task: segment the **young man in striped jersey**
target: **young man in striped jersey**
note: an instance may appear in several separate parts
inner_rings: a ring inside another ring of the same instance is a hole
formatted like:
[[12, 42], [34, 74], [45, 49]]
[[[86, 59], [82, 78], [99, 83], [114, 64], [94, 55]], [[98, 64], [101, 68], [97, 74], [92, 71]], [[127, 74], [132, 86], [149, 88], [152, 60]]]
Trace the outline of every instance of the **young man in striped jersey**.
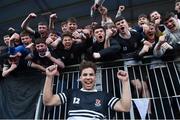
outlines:
[[129, 87], [128, 74], [127, 72], [120, 70], [117, 73], [117, 77], [122, 83], [123, 88], [122, 89], [122, 94], [121, 99], [112, 96], [108, 93], [102, 91], [98, 91], [95, 89], [96, 75], [96, 66], [94, 63], [87, 61], [81, 63], [80, 68], [80, 79], [82, 84], [82, 88], [77, 90], [73, 89], [74, 90], [69, 90], [65, 92], [61, 93], [55, 94], [52, 93], [53, 89], [52, 85], [53, 83], [53, 78], [58, 71], [57, 72], [57, 68], [54, 64], [46, 69], [46, 83], [45, 81], [43, 100], [44, 104], [48, 106], [60, 105], [66, 103], [67, 103], [68, 107], [68, 120], [77, 119], [79, 120], [84, 119], [103, 119], [107, 118], [108, 114], [108, 107], [109, 107], [113, 110], [121, 112], [125, 111], [126, 112], [130, 110], [131, 100], [131, 96]]

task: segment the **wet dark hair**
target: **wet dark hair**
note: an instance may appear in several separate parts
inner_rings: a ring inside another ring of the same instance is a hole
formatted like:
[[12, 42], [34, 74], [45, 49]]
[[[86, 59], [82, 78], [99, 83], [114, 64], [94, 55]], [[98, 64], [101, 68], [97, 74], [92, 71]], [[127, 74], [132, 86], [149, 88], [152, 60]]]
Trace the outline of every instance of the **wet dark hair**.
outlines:
[[49, 30], [49, 34], [52, 33], [53, 34], [57, 34], [55, 35], [59, 34], [54, 30]]
[[145, 14], [141, 14], [138, 16], [138, 20], [143, 17], [148, 19], [148, 16]]
[[29, 36], [30, 38], [30, 33], [24, 30], [24, 32], [23, 30], [20, 34], [20, 37]]
[[71, 33], [67, 31], [68, 32], [63, 32], [62, 35], [62, 39], [66, 36], [68, 36], [72, 38], [72, 33]]
[[114, 19], [114, 23], [119, 22], [117, 21], [125, 20], [125, 18], [126, 17], [120, 16]]
[[67, 24], [67, 21], [62, 21], [61, 23], [61, 27], [62, 26]]
[[103, 28], [101, 29], [105, 30], [105, 28], [99, 24], [98, 24], [93, 28], [93, 32], [97, 29]]
[[11, 36], [7, 34], [3, 36], [3, 39]]
[[180, 2], [180, 0], [175, 0], [175, 3]]
[[44, 25], [48, 26], [49, 25], [45, 22], [39, 22], [38, 25]]
[[40, 44], [41, 43], [46, 44], [45, 41], [46, 40], [42, 38], [38, 38], [35, 40], [35, 44]]
[[175, 14], [172, 12], [168, 12], [165, 14], [166, 15], [162, 17], [162, 21], [164, 22], [168, 20], [169, 18], [174, 17], [175, 17]]
[[76, 18], [72, 17], [71, 17], [67, 19], [67, 22], [76, 23], [77, 23], [77, 22]]
[[96, 72], [97, 68], [95, 63], [94, 63], [90, 61], [84, 61], [86, 60], [82, 61], [79, 68], [80, 70], [80, 75], [84, 69], [88, 68], [92, 68], [96, 74]]

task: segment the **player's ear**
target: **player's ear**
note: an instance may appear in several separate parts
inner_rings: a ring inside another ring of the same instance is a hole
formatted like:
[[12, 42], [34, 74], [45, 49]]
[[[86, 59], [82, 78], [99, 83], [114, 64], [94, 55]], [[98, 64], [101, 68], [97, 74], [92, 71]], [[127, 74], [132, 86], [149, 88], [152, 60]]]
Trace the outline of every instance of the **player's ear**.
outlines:
[[81, 74], [79, 79], [81, 82], [82, 78], [82, 77]]

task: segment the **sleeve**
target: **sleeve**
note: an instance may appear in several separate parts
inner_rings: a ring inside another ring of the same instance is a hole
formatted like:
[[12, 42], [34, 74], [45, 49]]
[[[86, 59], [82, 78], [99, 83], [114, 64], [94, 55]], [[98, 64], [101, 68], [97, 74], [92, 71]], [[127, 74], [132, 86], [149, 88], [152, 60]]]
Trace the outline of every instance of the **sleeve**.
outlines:
[[115, 108], [114, 107], [114, 106], [119, 99], [120, 98], [114, 97], [113, 96], [109, 94], [107, 95], [108, 97], [108, 107], [111, 109]]
[[67, 90], [67, 91], [60, 93], [58, 93], [58, 95], [61, 101], [61, 104], [64, 104], [68, 102], [68, 100], [70, 97], [72, 90]]
[[[41, 36], [39, 32], [35, 31], [36, 32], [29, 34], [32, 36], [36, 39], [39, 38], [41, 38]], [[34, 41], [33, 40], [33, 42], [34, 42]]]
[[117, 54], [119, 51], [120, 53], [121, 47], [116, 39], [111, 39], [110, 42], [111, 40], [110, 45], [111, 46], [100, 51], [99, 52], [102, 58], [103, 57], [104, 57], [111, 54]]
[[164, 55], [165, 53], [165, 49], [164, 49], [161, 47], [160, 46], [161, 43], [159, 41], [155, 46], [153, 50], [153, 55], [156, 57], [160, 57]]
[[10, 67], [10, 65], [7, 59], [5, 61], [4, 59], [3, 66], [4, 67]]

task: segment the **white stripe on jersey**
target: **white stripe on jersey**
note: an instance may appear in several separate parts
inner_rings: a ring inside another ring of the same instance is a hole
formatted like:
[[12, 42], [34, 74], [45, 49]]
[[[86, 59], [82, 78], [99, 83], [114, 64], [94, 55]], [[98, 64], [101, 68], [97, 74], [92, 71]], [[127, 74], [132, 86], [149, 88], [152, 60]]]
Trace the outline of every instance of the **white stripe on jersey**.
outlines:
[[114, 105], [119, 99], [120, 98], [118, 98], [115, 97], [111, 98], [111, 99], [108, 103], [108, 107], [109, 105], [112, 110]]
[[63, 104], [67, 102], [67, 98], [65, 94], [63, 93], [59, 93], [59, 95], [62, 101], [61, 100], [62, 104]]
[[82, 115], [92, 117], [92, 118], [95, 117], [102, 119], [105, 118], [104, 115], [98, 112], [93, 111], [89, 110], [70, 110], [68, 113], [69, 116], [74, 116], [78, 115], [76, 116]]
[[72, 116], [74, 117], [68, 117], [68, 119], [66, 120], [100, 120], [102, 119], [94, 118], [83, 117], [81, 116], [76, 117]]

